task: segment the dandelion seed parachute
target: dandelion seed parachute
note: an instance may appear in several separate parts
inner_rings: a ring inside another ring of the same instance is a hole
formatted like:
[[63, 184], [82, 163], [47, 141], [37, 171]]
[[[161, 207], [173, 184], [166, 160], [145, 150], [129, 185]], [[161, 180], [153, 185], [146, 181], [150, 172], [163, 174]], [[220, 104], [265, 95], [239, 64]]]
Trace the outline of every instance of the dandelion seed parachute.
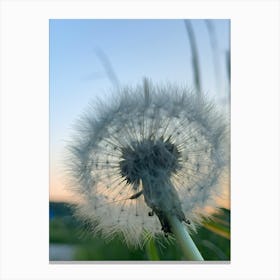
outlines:
[[125, 88], [118, 93], [114, 102], [99, 104], [98, 108], [90, 107], [86, 114], [80, 119], [76, 135], [68, 148], [67, 166], [71, 180], [71, 187], [78, 196], [82, 198], [76, 209], [76, 214], [83, 219], [91, 224], [94, 232], [101, 232], [107, 239], [120, 232], [127, 244], [138, 245], [143, 245], [148, 234], [153, 236], [157, 236], [170, 231], [169, 225], [165, 218], [165, 212], [174, 215], [182, 222], [190, 221], [193, 228], [199, 223], [201, 217], [208, 215], [206, 209], [217, 207], [215, 198], [220, 195], [223, 176], [227, 170], [227, 128], [225, 117], [219, 113], [215, 106], [206, 99], [202, 100], [184, 88], [179, 88], [171, 85], [163, 87], [156, 87], [146, 84], [143, 89], [142, 85], [135, 88]]

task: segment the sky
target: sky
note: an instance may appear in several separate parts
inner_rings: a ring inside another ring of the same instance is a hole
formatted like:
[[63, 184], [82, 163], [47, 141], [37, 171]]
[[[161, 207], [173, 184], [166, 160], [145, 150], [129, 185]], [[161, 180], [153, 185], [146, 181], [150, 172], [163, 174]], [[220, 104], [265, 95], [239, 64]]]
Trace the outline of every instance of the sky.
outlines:
[[[133, 86], [142, 83], [143, 77], [148, 77], [155, 84], [170, 82], [181, 85], [185, 85], [191, 89], [195, 87], [192, 63], [192, 54], [188, 35], [183, 20], [77, 20], [56, 20], [49, 21], [49, 50], [50, 106], [50, 200], [57, 201], [72, 201], [72, 197], [65, 187], [65, 178], [63, 170], [65, 147], [73, 132], [72, 128], [75, 122], [91, 103], [98, 99], [109, 99], [118, 86]], [[226, 55], [230, 48], [230, 20], [221, 20], [190, 20], [195, 36], [198, 52], [201, 82], [203, 92], [211, 98], [216, 99], [218, 103], [224, 104], [223, 100], [228, 97], [229, 87], [226, 64]], [[213, 32], [209, 32], [209, 26]]]

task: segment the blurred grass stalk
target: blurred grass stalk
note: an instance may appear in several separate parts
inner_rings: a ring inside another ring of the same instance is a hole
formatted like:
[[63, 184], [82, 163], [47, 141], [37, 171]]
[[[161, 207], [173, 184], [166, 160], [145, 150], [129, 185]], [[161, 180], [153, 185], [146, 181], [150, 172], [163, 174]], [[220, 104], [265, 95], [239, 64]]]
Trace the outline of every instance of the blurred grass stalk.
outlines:
[[195, 36], [190, 20], [184, 20], [185, 25], [189, 41], [191, 49], [192, 58], [192, 62], [194, 77], [195, 86], [198, 94], [199, 99], [200, 98], [202, 97], [201, 84], [200, 69], [199, 65], [199, 61], [198, 48], [196, 43]]
[[174, 233], [177, 241], [180, 245], [183, 252], [187, 260], [196, 261], [202, 261], [204, 260], [201, 254], [193, 241], [190, 236], [184, 225], [178, 220], [178, 218], [173, 215], [168, 215], [168, 219], [171, 225], [173, 233]]
[[229, 240], [230, 240], [230, 234], [229, 223], [221, 218], [213, 217], [208, 221], [206, 220], [202, 222], [202, 224], [205, 228], [218, 235]]
[[220, 80], [220, 68], [218, 51], [218, 47], [216, 35], [215, 27], [212, 20], [207, 19], [204, 21], [208, 32], [210, 43], [211, 49], [212, 51], [213, 65], [215, 76], [216, 87], [217, 93], [219, 97], [223, 97], [222, 94], [222, 92]]
[[155, 261], [160, 260], [160, 258], [158, 254], [154, 239], [152, 238], [151, 238], [147, 241], [146, 246], [146, 253], [148, 257], [149, 260]]

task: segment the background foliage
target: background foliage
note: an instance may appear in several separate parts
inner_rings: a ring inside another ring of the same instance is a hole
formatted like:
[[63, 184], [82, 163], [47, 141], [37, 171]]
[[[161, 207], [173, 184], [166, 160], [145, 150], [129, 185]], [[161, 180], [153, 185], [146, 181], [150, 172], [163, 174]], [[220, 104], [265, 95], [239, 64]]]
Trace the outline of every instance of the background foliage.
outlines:
[[[117, 237], [108, 242], [98, 236], [93, 236], [88, 229], [86, 225], [75, 219], [72, 212], [70, 204], [50, 202], [50, 244], [64, 244], [71, 245], [75, 248], [72, 260], [105, 260], [103, 261], [117, 260], [183, 260], [180, 248], [174, 241], [169, 244], [165, 242], [149, 242], [144, 249], [139, 249], [129, 248]], [[204, 221], [203, 225], [199, 228], [197, 233], [192, 236], [195, 243], [203, 256], [206, 260], [230, 260], [230, 211], [226, 209], [221, 209], [220, 213], [216, 215], [210, 220]], [[56, 260], [56, 258], [50, 258], [50, 260]]]

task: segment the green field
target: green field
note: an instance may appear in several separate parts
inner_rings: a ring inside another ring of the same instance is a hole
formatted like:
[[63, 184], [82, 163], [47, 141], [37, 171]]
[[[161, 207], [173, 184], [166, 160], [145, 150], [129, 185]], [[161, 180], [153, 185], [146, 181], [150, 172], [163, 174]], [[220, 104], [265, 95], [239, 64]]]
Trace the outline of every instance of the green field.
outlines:
[[[119, 260], [123, 261], [150, 260], [167, 260], [165, 261], [184, 260], [179, 246], [177, 246], [176, 241], [167, 243], [166, 240], [152, 241], [146, 244], [146, 246], [142, 249], [129, 248], [117, 237], [108, 242], [103, 240], [101, 237], [92, 235], [87, 228], [87, 225], [84, 225], [73, 217], [71, 208], [68, 204], [62, 203], [54, 203], [50, 202], [50, 208], [54, 216], [50, 219], [49, 236], [50, 244], [60, 244], [75, 245], [75, 251], [73, 260], [92, 261], [108, 261]], [[193, 239], [205, 260], [210, 261], [230, 261], [230, 211], [226, 209], [221, 209], [220, 214], [213, 217], [210, 221], [204, 222], [202, 226], [198, 229], [197, 233], [192, 235]]]

